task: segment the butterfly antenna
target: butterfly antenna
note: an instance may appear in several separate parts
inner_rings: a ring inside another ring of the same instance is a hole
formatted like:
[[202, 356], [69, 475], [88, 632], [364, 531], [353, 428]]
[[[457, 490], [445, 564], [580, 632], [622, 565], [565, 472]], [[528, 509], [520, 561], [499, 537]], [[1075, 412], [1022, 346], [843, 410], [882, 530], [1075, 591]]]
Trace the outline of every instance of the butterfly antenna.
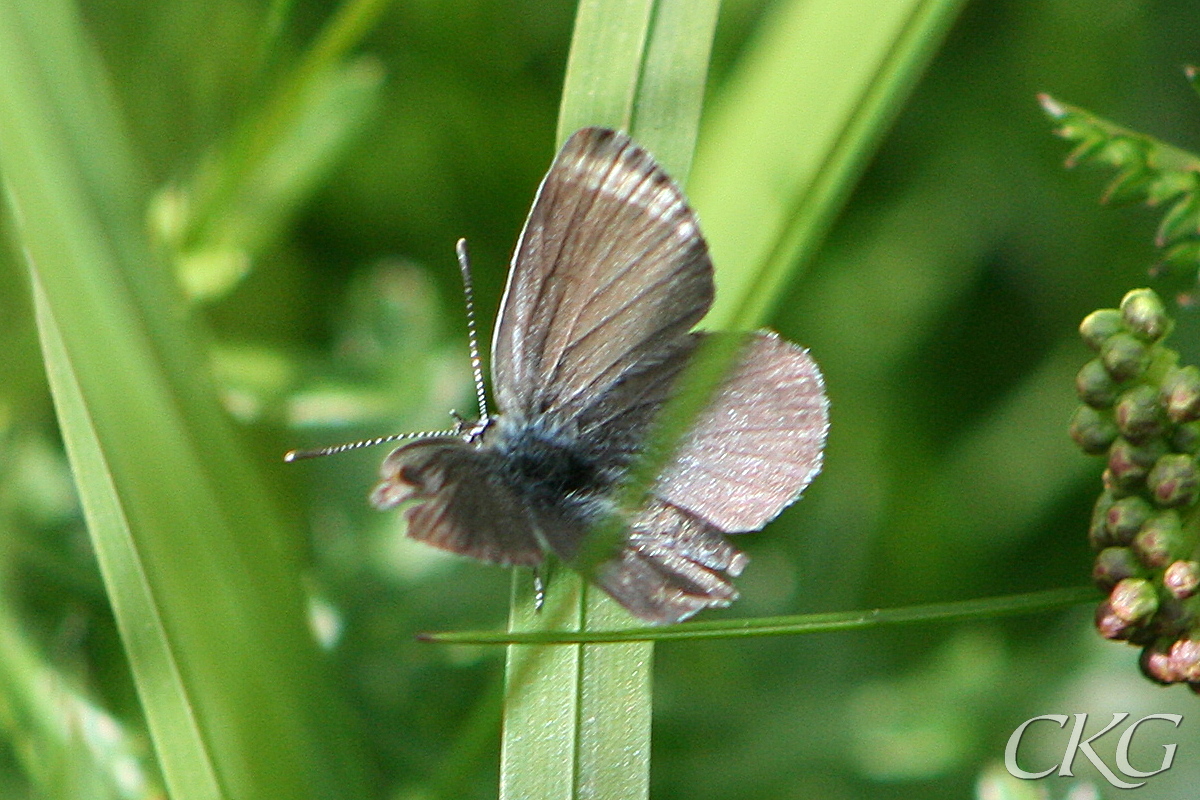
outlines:
[[481, 358], [479, 353], [477, 328], [474, 305], [473, 284], [465, 238], [460, 238], [455, 246], [463, 281], [471, 363], [479, 410], [479, 420], [486, 423], [488, 416]]
[[296, 449], [290, 450], [284, 454], [283, 461], [290, 462], [338, 454], [354, 450], [407, 439], [424, 438], [459, 435], [459, 431], [456, 429], [446, 430], [413, 432], [394, 434], [314, 449]]
[[459, 418], [455, 429], [395, 434], [314, 449], [294, 449], [284, 453], [283, 460], [289, 462], [332, 455], [392, 442], [409, 439], [463, 435], [464, 430], [469, 429], [472, 436], [487, 426], [488, 418], [485, 389], [482, 371], [482, 361], [479, 353], [477, 329], [474, 307], [473, 285], [465, 239], [460, 238], [455, 246], [463, 280], [471, 363], [479, 411], [479, 423], [472, 427], [464, 419]]

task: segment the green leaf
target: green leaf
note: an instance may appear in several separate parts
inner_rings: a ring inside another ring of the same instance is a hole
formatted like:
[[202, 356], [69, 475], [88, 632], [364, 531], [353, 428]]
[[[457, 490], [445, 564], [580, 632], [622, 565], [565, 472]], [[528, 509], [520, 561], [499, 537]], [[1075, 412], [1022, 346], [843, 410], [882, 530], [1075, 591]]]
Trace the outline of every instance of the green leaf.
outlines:
[[220, 787], [214, 756], [198, 724], [191, 691], [181, 676], [175, 646], [168, 632], [132, 532], [81, 387], [35, 268], [32, 277], [38, 325], [48, 374], [70, 459], [90, 530], [129, 661], [140, 684], [146, 687], [143, 705], [167, 781], [176, 800], [217, 800], [226, 796]]
[[787, 280], [794, 279], [814, 253], [866, 163], [964, 3], [960, 0], [907, 0], [885, 3], [868, 0], [792, 0], [772, 7], [735, 72], [714, 101], [700, 138], [690, 194], [710, 245], [717, 274], [718, 294], [705, 324], [715, 329], [748, 330], [764, 323]]
[[627, 130], [630, 126], [638, 81], [641, 71], [654, 0], [579, 0], [567, 66], [556, 139], [559, 146], [576, 130], [593, 124]]
[[[334, 159], [376, 107], [383, 76], [378, 64], [367, 58], [347, 65], [341, 61], [369, 30], [388, 4], [388, 0], [349, 0], [337, 10], [295, 68], [261, 101], [261, 111], [245, 118], [231, 137], [203, 162], [185, 188], [169, 188], [154, 201], [151, 214], [154, 230], [174, 251], [178, 271], [190, 297], [209, 301], [225, 294], [249, 272], [259, 251], [276, 237], [298, 205], [333, 164]], [[266, 58], [289, 7], [287, 3], [275, 3], [270, 11], [259, 58]]]
[[[1119, 171], [1102, 196], [1103, 202], [1117, 204], [1143, 203], [1152, 207], [1169, 205], [1156, 233], [1155, 246], [1166, 251], [1163, 259], [1176, 265], [1186, 265], [1194, 270], [1198, 265], [1192, 244], [1200, 235], [1197, 209], [1200, 204], [1200, 157], [1147, 135], [1125, 128], [1083, 109], [1062, 103], [1048, 95], [1041, 95], [1039, 100], [1045, 112], [1056, 124], [1056, 134], [1076, 145], [1066, 160], [1068, 167], [1089, 163], [1115, 168]], [[1187, 77], [1195, 86], [1195, 71], [1188, 67]]]
[[83, 34], [74, 10], [66, 0], [0, 0], [0, 168], [20, 250], [28, 264], [46, 367], [88, 528], [169, 792], [173, 798], [351, 798], [364, 795], [364, 769], [346, 711], [327, 678], [307, 621], [299, 535], [281, 525], [261, 482], [219, 404], [197, 332], [169, 271], [152, 252], [143, 229], [147, 184], [136, 171], [103, 71]]
[[[500, 773], [500, 799], [521, 797], [576, 798], [576, 750], [581, 737], [579, 703], [582, 662], [582, 647], [572, 645], [552, 648], [510, 647], [507, 651]], [[509, 629], [513, 631], [540, 631], [549, 626], [578, 631], [582, 625], [583, 583], [576, 573], [554, 574], [541, 611], [535, 611], [532, 594], [515, 575]], [[607, 725], [608, 720], [595, 720], [597, 725]]]
[[[275, 126], [276, 138], [261, 152], [253, 165], [245, 165], [245, 175], [219, 208], [214, 208], [200, 235], [188, 232], [188, 214], [194, 200], [187, 189], [168, 186], [151, 204], [152, 229], [175, 248], [176, 268], [189, 298], [208, 302], [226, 295], [251, 270], [254, 260], [277, 238], [302, 202], [333, 166], [334, 160], [376, 107], [384, 73], [373, 59], [364, 59], [313, 77], [286, 123]], [[203, 167], [209, 171], [233, 169], [226, 158], [218, 158]]]

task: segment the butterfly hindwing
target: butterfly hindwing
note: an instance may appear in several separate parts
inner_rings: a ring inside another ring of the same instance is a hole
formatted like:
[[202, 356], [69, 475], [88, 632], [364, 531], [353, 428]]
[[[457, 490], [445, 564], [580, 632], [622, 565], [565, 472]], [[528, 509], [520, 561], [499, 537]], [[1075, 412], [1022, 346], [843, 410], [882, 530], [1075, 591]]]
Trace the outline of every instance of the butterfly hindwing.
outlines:
[[[738, 596], [730, 579], [740, 574], [747, 558], [726, 541], [722, 533], [757, 530], [795, 500], [820, 469], [828, 412], [821, 374], [806, 351], [769, 333], [750, 334], [707, 407], [698, 416], [657, 481], [646, 506], [632, 517], [627, 539], [619, 554], [597, 568], [593, 579], [635, 615], [656, 622], [677, 622], [705, 608], [727, 606]], [[706, 334], [693, 334], [691, 342], [668, 362], [655, 368], [654, 375], [664, 379], [641, 393], [626, 389], [598, 402], [597, 407], [622, 407], [624, 415], [642, 416], [638, 398], [661, 404]], [[621, 427], [620, 415], [613, 415], [612, 426]]]
[[623, 606], [638, 617], [657, 623], [678, 622], [705, 608], [729, 606], [739, 595], [729, 579], [741, 573], [746, 561], [745, 556], [730, 545], [715, 528], [685, 511], [658, 500], [652, 500], [633, 520], [625, 544], [616, 556], [598, 566], [590, 577]]
[[726, 532], [757, 531], [794, 500], [820, 471], [828, 421], [828, 403], [820, 370], [807, 351], [768, 332], [752, 334], [707, 408], [697, 417], [671, 462], [665, 467], [653, 490], [658, 497], [693, 514]]

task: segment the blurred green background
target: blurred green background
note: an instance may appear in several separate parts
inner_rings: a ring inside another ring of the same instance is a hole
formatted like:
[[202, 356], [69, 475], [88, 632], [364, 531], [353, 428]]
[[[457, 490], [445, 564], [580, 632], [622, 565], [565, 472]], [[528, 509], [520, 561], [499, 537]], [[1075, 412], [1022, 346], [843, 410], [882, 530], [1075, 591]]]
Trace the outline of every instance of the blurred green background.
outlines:
[[[1101, 466], [1077, 452], [1064, 431], [1074, 405], [1073, 374], [1088, 356], [1074, 329], [1088, 310], [1116, 304], [1126, 289], [1149, 284], [1155, 212], [1098, 205], [1105, 174], [1061, 169], [1065, 150], [1034, 100], [1042, 91], [1193, 151], [1200, 149], [1200, 105], [1180, 67], [1200, 61], [1200, 3], [1061, 0], [970, 1], [852, 196], [816, 262], [787, 289], [772, 326], [812, 349], [825, 371], [833, 408], [827, 467], [803, 499], [764, 532], [739, 539], [752, 558], [730, 617], [861, 609], [992, 596], [1085, 583], [1091, 566], [1084, 533]], [[449, 408], [473, 408], [454, 240], [469, 238], [484, 336], [499, 300], [511, 247], [549, 158], [575, 4], [540, 0], [396, 0], [359, 47], [358, 80], [338, 101], [349, 120], [273, 218], [243, 220], [260, 237], [249, 273], [198, 299], [222, 392], [277, 503], [309, 539], [307, 576], [316, 627], [360, 721], [379, 798], [495, 796], [501, 650], [419, 644], [416, 631], [499, 627], [507, 617], [508, 572], [445, 556], [404, 539], [399, 515], [373, 513], [364, 501], [383, 450], [284, 466], [283, 450], [446, 424]], [[1034, 714], [1184, 713], [1182, 730], [1134, 752], [1134, 764], [1158, 764], [1162, 742], [1181, 743], [1175, 768], [1149, 781], [1141, 799], [1189, 797], [1200, 780], [1187, 690], [1154, 688], [1137, 674], [1135, 650], [1099, 641], [1084, 608], [1033, 618], [783, 639], [665, 644], [656, 648], [652, 795], [657, 798], [965, 798], [1000, 761], [1011, 730]], [[9, 247], [0, 274], [0, 427], [5, 454], [0, 466], [0, 796], [24, 797], [53, 785], [32, 772], [27, 752], [69, 719], [86, 732], [84, 749], [114, 775], [152, 774], [150, 748], [56, 433], [21, 263]], [[331, 4], [298, 0], [274, 41], [264, 36], [264, 4], [247, 0], [86, 0], [80, 10], [109, 75], [140, 160], [157, 187], [183, 186], [322, 27]], [[716, 99], [770, 16], [772, 3], [726, 0], [722, 7], [708, 91]], [[1197, 361], [1196, 312], [1183, 312], [1172, 344]], [[1030, 761], [1048, 765], [1061, 757], [1062, 737], [1026, 741]], [[220, 277], [232, 256], [205, 251], [184, 269]], [[151, 223], [169, 237], [173, 194], [161, 193]], [[75, 690], [71, 703], [38, 694], [44, 675]], [[97, 788], [95, 797], [147, 795], [131, 777], [128, 792]], [[1070, 779], [1044, 781], [1053, 797], [1066, 796]], [[1096, 774], [1077, 758], [1081, 779]]]

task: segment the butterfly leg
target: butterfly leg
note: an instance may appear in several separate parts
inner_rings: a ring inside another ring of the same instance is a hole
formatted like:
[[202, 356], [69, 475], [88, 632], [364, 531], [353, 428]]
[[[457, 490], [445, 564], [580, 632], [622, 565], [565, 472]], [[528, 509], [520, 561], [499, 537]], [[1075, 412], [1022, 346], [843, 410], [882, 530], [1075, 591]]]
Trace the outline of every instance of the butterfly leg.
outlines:
[[540, 565], [533, 567], [534, 601], [535, 612], [540, 613], [545, 603], [545, 584], [543, 579]]

